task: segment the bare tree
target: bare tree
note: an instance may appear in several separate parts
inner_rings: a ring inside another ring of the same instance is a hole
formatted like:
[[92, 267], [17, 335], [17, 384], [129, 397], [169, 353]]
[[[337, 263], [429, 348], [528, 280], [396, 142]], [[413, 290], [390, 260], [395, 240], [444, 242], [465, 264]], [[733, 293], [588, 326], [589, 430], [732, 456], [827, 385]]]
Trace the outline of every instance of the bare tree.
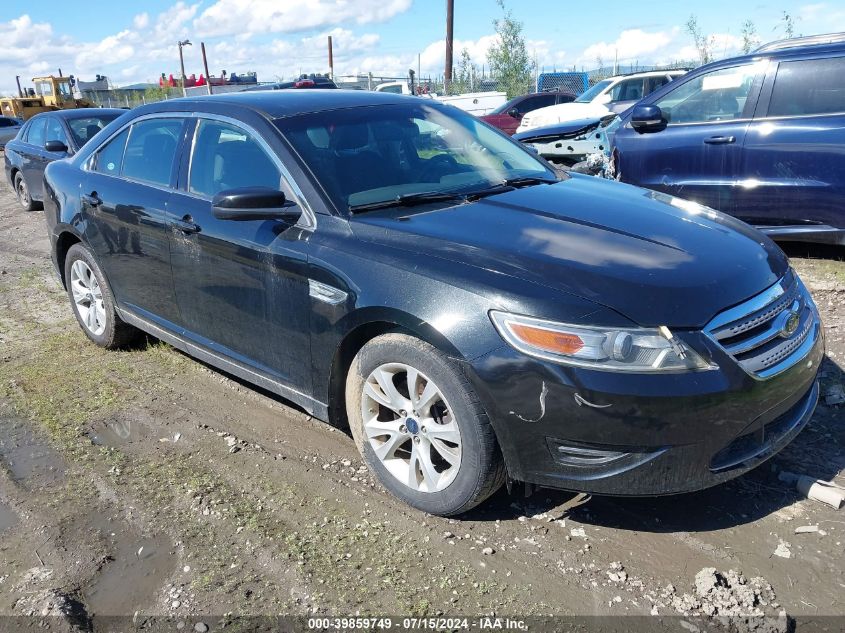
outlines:
[[759, 45], [760, 41], [757, 35], [756, 27], [751, 20], [746, 20], [743, 24], [741, 29], [742, 39], [742, 51], [747, 54]]
[[714, 37], [704, 35], [697, 21], [697, 17], [692, 13], [686, 24], [686, 29], [692, 38], [698, 53], [701, 64], [706, 64], [713, 60], [713, 55], [712, 50], [714, 43]]
[[795, 26], [796, 18], [787, 11], [783, 11], [781, 21], [784, 34], [787, 39], [794, 37], [795, 33]]
[[449, 92], [452, 94], [459, 94], [473, 91], [478, 87], [479, 81], [479, 70], [476, 64], [473, 63], [468, 49], [464, 47], [461, 52], [456, 74], [449, 86]]

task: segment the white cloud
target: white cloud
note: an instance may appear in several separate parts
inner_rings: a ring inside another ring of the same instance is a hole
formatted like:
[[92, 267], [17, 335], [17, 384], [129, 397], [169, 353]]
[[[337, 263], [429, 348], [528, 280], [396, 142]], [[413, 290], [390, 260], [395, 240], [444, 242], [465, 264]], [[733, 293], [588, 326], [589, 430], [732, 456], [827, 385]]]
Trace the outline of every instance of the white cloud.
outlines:
[[287, 0], [218, 0], [205, 9], [194, 22], [194, 26], [199, 35], [206, 37], [228, 35], [246, 31], [252, 33], [282, 33], [305, 32], [333, 25], [347, 24], [353, 22], [360, 25], [385, 21], [408, 10], [412, 0], [357, 0], [353, 2], [346, 0], [310, 0], [306, 2]]
[[[476, 40], [453, 40], [453, 63], [457, 68], [463, 49], [467, 50], [473, 63], [479, 66], [487, 64], [487, 54], [491, 46], [499, 40], [497, 35], [492, 34], [483, 36]], [[420, 61], [423, 74], [442, 74], [444, 70], [446, 45], [444, 38], [433, 42], [426, 46], [420, 54]]]
[[336, 58], [340, 55], [346, 55], [353, 52], [371, 49], [378, 44], [380, 38], [378, 34], [370, 33], [357, 36], [350, 30], [338, 27], [333, 30], [310, 37], [302, 38], [301, 43], [308, 49], [316, 49], [327, 50], [327, 40], [328, 36], [332, 36], [333, 46], [333, 50]]
[[134, 38], [131, 31], [126, 30], [114, 35], [106, 37], [98, 43], [86, 47], [74, 58], [77, 68], [91, 68], [103, 64], [103, 60], [107, 60], [111, 64], [121, 63], [130, 59], [135, 55], [135, 49], [131, 42]]
[[673, 34], [664, 31], [648, 32], [638, 29], [623, 30], [614, 42], [598, 42], [587, 47], [580, 55], [577, 62], [582, 65], [593, 66], [597, 65], [597, 60], [601, 60], [604, 65], [612, 64], [615, 59], [628, 61], [647, 57], [655, 54], [664, 49], [673, 39]]
[[149, 14], [145, 12], [135, 15], [133, 19], [133, 23], [134, 27], [138, 30], [145, 29], [149, 24]]

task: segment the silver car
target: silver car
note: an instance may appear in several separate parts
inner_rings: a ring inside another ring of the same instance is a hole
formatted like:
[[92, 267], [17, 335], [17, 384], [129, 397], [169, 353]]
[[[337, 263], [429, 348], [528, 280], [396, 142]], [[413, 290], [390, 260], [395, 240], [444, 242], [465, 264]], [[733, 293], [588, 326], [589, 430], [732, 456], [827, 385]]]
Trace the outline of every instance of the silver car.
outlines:
[[0, 149], [5, 148], [6, 143], [16, 137], [23, 123], [23, 121], [12, 117], [0, 116]]

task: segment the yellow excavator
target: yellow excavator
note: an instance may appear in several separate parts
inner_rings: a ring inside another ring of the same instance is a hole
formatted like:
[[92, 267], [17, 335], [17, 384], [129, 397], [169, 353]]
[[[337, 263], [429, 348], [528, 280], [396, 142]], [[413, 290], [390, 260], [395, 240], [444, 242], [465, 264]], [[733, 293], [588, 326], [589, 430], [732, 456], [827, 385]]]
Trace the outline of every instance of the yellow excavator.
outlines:
[[18, 84], [20, 97], [6, 97], [0, 98], [0, 115], [18, 118], [25, 120], [34, 115], [43, 112], [64, 109], [84, 108], [94, 106], [89, 100], [73, 98], [72, 77], [58, 76], [49, 75], [32, 79], [35, 89], [20, 90], [20, 81]]

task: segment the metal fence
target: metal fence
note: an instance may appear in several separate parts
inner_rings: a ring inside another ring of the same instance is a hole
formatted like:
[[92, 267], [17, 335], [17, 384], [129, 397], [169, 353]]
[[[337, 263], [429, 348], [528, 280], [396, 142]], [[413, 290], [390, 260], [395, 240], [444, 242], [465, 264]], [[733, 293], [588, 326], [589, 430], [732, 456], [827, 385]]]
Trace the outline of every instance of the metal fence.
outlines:
[[578, 96], [589, 87], [589, 73], [585, 72], [553, 72], [551, 73], [542, 73], [537, 77], [536, 88], [538, 92], [549, 91], [566, 91]]
[[[562, 90], [578, 95], [596, 83], [611, 76], [657, 70], [691, 69], [698, 63], [687, 61], [678, 61], [663, 65], [618, 64], [613, 66], [605, 66], [591, 70], [554, 72], [536, 72], [525, 85], [517, 87], [519, 92]], [[85, 96], [98, 106], [132, 108], [149, 103], [183, 96], [181, 88], [161, 88], [154, 86], [147, 90], [111, 90], [85, 91]], [[483, 71], [461, 78], [455, 78], [447, 91], [451, 94], [462, 92], [507, 91], [509, 86]], [[381, 84], [392, 82], [402, 82], [409, 85], [409, 77], [391, 77], [368, 74], [336, 76], [335, 81], [340, 88], [350, 89], [373, 90]], [[415, 77], [415, 88], [421, 88], [425, 91], [440, 94], [447, 92], [442, 75], [434, 76]], [[242, 89], [242, 86], [213, 86], [214, 92], [225, 92]], [[193, 95], [206, 93], [206, 87], [188, 87], [186, 93]]]

